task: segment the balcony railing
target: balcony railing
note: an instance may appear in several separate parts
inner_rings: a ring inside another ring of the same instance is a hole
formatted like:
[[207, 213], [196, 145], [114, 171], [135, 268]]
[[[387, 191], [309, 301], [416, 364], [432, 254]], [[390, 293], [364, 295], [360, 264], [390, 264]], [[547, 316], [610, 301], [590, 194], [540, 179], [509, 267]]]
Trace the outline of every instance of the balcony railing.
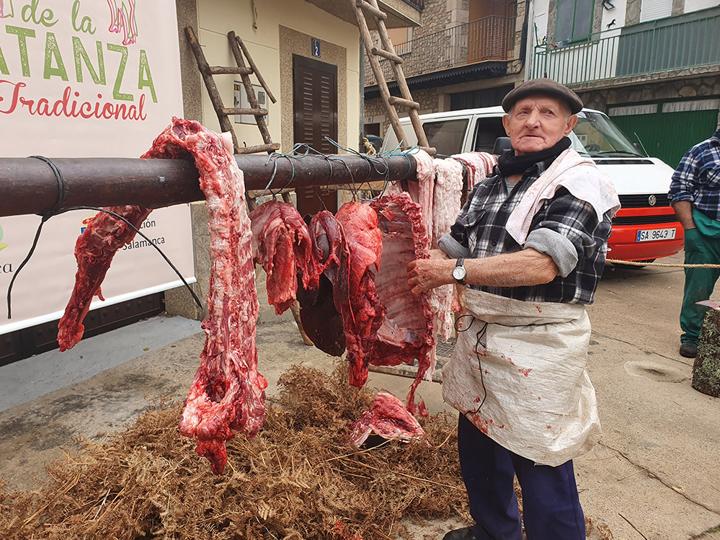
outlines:
[[[423, 74], [436, 72], [471, 64], [492, 60], [506, 61], [511, 59], [515, 40], [515, 17], [488, 16], [475, 21], [423, 36], [404, 43], [395, 44], [396, 53], [404, 59], [403, 70], [406, 77], [411, 77]], [[394, 79], [389, 61], [382, 61], [383, 71], [388, 80]], [[375, 81], [368, 66], [367, 70], [366, 85], [374, 85]]]
[[560, 48], [545, 45], [535, 47], [532, 78], [548, 77], [564, 84], [579, 85], [624, 77], [633, 77], [720, 64], [720, 12], [712, 16], [671, 23], [665, 22], [661, 25], [654, 25], [650, 27], [646, 24], [614, 30], [593, 35], [589, 41]]

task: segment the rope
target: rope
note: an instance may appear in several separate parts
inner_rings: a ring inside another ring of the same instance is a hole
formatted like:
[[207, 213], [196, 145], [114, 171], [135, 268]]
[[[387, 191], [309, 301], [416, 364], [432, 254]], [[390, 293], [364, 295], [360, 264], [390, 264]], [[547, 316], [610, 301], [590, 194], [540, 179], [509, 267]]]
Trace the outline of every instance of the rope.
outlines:
[[606, 262], [631, 266], [637, 266], [639, 267], [650, 266], [672, 268], [691, 268], [720, 269], [720, 264], [694, 264], [672, 263], [643, 262], [633, 261], [629, 261], [614, 259], [606, 259]]

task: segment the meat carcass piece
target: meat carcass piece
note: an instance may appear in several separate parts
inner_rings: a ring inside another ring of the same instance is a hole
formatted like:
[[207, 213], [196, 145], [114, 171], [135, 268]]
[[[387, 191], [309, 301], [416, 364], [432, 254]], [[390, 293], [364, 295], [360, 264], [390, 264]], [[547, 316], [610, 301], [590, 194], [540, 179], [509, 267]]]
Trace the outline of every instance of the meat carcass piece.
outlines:
[[378, 226], [382, 234], [383, 258], [374, 280], [379, 303], [384, 313], [380, 327], [372, 334], [368, 360], [373, 365], [398, 365], [403, 363], [412, 365], [417, 358], [418, 371], [407, 398], [408, 410], [415, 412], [414, 393], [423, 378], [432, 376], [435, 363], [435, 343], [432, 314], [428, 294], [413, 295], [408, 282], [407, 266], [412, 260], [429, 258], [429, 241], [419, 205], [413, 202], [407, 194], [384, 196], [370, 203], [378, 218]]
[[[96, 294], [102, 301], [101, 286], [116, 252], [135, 237], [136, 231], [126, 223], [107, 213], [99, 212], [86, 226], [85, 230], [76, 242], [75, 252], [78, 268], [72, 293], [63, 315], [59, 322], [57, 339], [60, 351], [65, 351], [72, 348], [82, 339], [84, 332], [83, 322], [87, 315], [93, 298]], [[153, 209], [136, 206], [109, 207], [107, 209], [125, 218], [138, 229]]]
[[378, 215], [370, 205], [356, 202], [350, 202], [343, 205], [336, 214], [337, 221], [343, 229], [348, 250], [347, 260], [340, 266], [334, 289], [334, 298], [335, 304], [342, 317], [347, 349], [347, 359], [350, 365], [349, 381], [353, 386], [362, 387], [366, 382], [368, 375], [368, 354], [371, 344], [368, 340], [378, 331], [384, 315], [383, 307], [379, 304], [375, 286], [375, 272], [380, 265], [382, 250], [382, 234], [378, 228]]
[[200, 186], [206, 197], [209, 214], [210, 245], [212, 262], [206, 316], [202, 324], [206, 339], [199, 366], [188, 394], [179, 427], [182, 434], [197, 439], [196, 452], [210, 461], [213, 472], [219, 474], [223, 472], [227, 459], [225, 442], [233, 437], [235, 431], [242, 431], [251, 436], [260, 431], [265, 415], [264, 394], [267, 382], [257, 369], [257, 354], [255, 339], [258, 308], [251, 240], [251, 223], [246, 209], [243, 176], [237, 165], [227, 138], [209, 131], [197, 122], [174, 118], [170, 126], [156, 139], [148, 156], [153, 158], [191, 156], [200, 174]]
[[269, 303], [274, 306], [278, 315], [287, 310], [295, 302], [299, 271], [303, 286], [307, 289], [316, 289], [318, 275], [312, 255], [312, 243], [305, 223], [295, 208], [290, 203], [271, 201], [257, 207], [251, 214], [253, 254], [256, 262], [262, 266], [267, 275], [266, 284]]
[[[440, 237], [449, 232], [451, 227], [455, 222], [461, 211], [461, 204], [463, 184], [463, 169], [461, 163], [453, 159], [436, 159], [434, 163], [436, 172], [436, 181], [434, 193], [433, 216], [432, 248], [437, 248]], [[435, 319], [435, 330], [439, 337], [447, 341], [454, 335], [454, 319], [453, 312], [460, 307], [455, 294], [455, 286], [451, 284], [433, 289], [430, 295], [430, 303]]]
[[351, 426], [351, 441], [356, 447], [360, 447], [367, 439], [372, 432], [388, 440], [398, 440], [405, 442], [421, 438], [426, 434], [414, 416], [409, 412], [398, 398], [386, 392], [379, 392], [376, 396], [370, 409], [362, 414], [360, 419]]
[[486, 152], [470, 152], [452, 156], [452, 158], [465, 164], [468, 169], [467, 182], [467, 187], [468, 191], [472, 190], [476, 184], [492, 174], [494, 168], [497, 164], [497, 156]]
[[297, 297], [301, 306], [300, 315], [304, 329], [317, 348], [333, 356], [342, 356], [345, 350], [345, 338], [342, 318], [334, 303], [334, 287], [338, 274], [338, 269], [343, 262], [347, 264], [348, 251], [342, 228], [332, 213], [325, 210], [318, 213], [311, 219], [309, 230], [312, 243], [313, 257], [317, 266], [316, 270], [319, 274], [319, 283], [316, 289], [307, 290], [298, 279]]
[[[418, 150], [411, 153], [416, 163], [416, 180], [407, 182], [407, 190], [412, 200], [420, 205], [425, 229], [430, 235], [433, 229], [433, 212], [435, 177], [435, 168], [433, 158], [423, 150]], [[383, 195], [392, 195], [399, 194], [404, 192], [400, 182], [390, 182]]]

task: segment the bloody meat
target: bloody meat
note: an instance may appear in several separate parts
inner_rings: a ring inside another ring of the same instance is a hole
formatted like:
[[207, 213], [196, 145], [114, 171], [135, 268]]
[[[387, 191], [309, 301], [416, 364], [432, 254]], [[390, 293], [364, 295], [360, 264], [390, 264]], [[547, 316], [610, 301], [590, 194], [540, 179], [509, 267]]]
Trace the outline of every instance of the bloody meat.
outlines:
[[398, 440], [405, 442], [423, 437], [425, 433], [419, 423], [398, 398], [386, 392], [379, 392], [376, 396], [370, 409], [364, 413], [351, 427], [351, 442], [359, 448], [373, 432], [386, 440]]
[[188, 394], [179, 427], [182, 434], [197, 439], [196, 452], [210, 461], [213, 472], [219, 474], [223, 472], [227, 459], [225, 443], [239, 430], [251, 436], [260, 430], [264, 420], [264, 391], [268, 383], [258, 371], [255, 338], [258, 308], [251, 240], [251, 227], [246, 208], [243, 175], [236, 163], [227, 139], [207, 130], [197, 122], [174, 119], [172, 125], [155, 140], [148, 157], [192, 157], [200, 174], [200, 186], [206, 197], [209, 214], [210, 245], [212, 265], [207, 303], [207, 314], [202, 324], [206, 339], [199, 366]]

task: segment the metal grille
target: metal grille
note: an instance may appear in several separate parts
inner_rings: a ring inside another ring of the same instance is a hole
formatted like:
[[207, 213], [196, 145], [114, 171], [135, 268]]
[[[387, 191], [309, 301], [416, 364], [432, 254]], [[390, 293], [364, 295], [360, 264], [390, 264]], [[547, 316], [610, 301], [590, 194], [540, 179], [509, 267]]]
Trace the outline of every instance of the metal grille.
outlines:
[[[660, 193], [656, 194], [651, 194], [621, 195], [619, 197], [620, 201], [623, 208], [636, 208], [659, 207], [666, 207], [670, 205], [670, 200], [667, 193]], [[654, 195], [656, 201], [654, 205], [650, 205], [649, 198]]]
[[424, 10], [425, 5], [425, 1], [423, 0], [403, 0], [403, 2], [420, 11]]
[[651, 224], [674, 223], [678, 221], [676, 216], [673, 214], [671, 215], [649, 216], [625, 216], [613, 218], [613, 224], [618, 225], [630, 225]]

